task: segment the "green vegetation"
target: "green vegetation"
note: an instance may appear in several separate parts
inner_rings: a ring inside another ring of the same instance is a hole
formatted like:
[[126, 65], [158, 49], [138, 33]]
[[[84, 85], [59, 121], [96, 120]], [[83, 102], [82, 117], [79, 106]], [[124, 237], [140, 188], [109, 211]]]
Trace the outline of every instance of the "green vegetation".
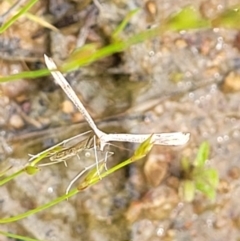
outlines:
[[188, 158], [182, 158], [181, 165], [183, 181], [181, 183], [180, 189], [180, 193], [184, 200], [188, 202], [193, 201], [195, 194], [196, 189], [201, 192], [205, 195], [211, 200], [215, 199], [216, 191], [219, 181], [218, 173], [216, 169], [212, 168], [206, 168], [206, 162], [209, 157], [209, 151], [210, 147], [207, 142], [203, 142], [199, 148], [196, 158], [192, 164]]
[[[172, 15], [160, 26], [136, 34], [124, 40], [121, 35], [129, 20], [138, 10], [131, 11], [113, 33], [111, 37], [112, 41], [109, 45], [99, 48], [93, 44], [86, 45], [81, 48], [75, 50], [66, 62], [61, 66], [60, 71], [67, 72], [79, 68], [116, 53], [121, 52], [133, 45], [158, 36], [163, 34], [167, 31], [175, 31], [204, 28], [223, 27], [239, 29], [240, 15], [240, 5], [224, 11], [213, 19], [206, 19], [202, 17], [198, 10], [188, 6], [179, 12]], [[211, 199], [215, 198], [218, 181], [218, 174], [216, 170], [211, 168], [207, 168], [206, 164], [209, 154], [209, 144], [205, 141], [200, 147], [195, 161], [192, 164], [187, 158], [183, 158], [181, 164], [182, 172], [184, 180], [182, 182], [181, 193], [185, 201], [193, 201], [195, 192], [197, 189]], [[97, 170], [95, 166], [93, 169], [89, 170], [84, 180], [79, 183], [77, 188], [62, 196], [42, 206], [11, 218], [0, 219], [0, 223], [4, 224], [17, 221], [39, 212], [59, 203], [75, 195], [86, 188], [99, 182], [100, 178], [97, 174]], [[62, 150], [62, 146], [58, 145], [41, 153], [36, 159], [23, 169], [0, 180], [0, 186], [1, 186], [23, 174], [28, 174], [33, 175], [39, 171], [38, 163], [48, 156], [54, 151], [57, 152]], [[122, 168], [144, 157], [151, 150], [152, 146], [150, 138], [139, 146], [132, 157], [108, 170], [104, 171], [101, 163], [100, 167], [102, 179]], [[33, 79], [51, 74], [47, 69], [32, 71], [27, 71], [7, 76], [0, 76], [0, 83], [9, 81], [13, 81], [24, 78]], [[0, 28], [0, 33], [3, 33], [31, 8], [38, 0], [31, 0], [24, 5], [16, 14], [5, 22]], [[12, 234], [1, 232], [0, 233], [11, 238], [29, 241], [35, 239], [27, 238]]]
[[[103, 178], [104, 178], [122, 168], [125, 166], [137, 161], [141, 159], [147, 155], [151, 149], [153, 145], [151, 142], [151, 136], [137, 148], [133, 156], [123, 162], [120, 163], [113, 167], [108, 170], [103, 171], [99, 177], [97, 167], [95, 167], [89, 171], [85, 177], [78, 186], [78, 187], [69, 192], [69, 193], [62, 196], [46, 204], [35, 209], [31, 210], [27, 212], [13, 217], [2, 219], [0, 219], [0, 224], [8, 223], [17, 221], [44, 210], [61, 202], [75, 195], [80, 191], [85, 189], [97, 183]], [[29, 166], [28, 166], [21, 171], [14, 174], [2, 180], [0, 185], [2, 185], [23, 173], [28, 169], [32, 169], [37, 164], [34, 164], [34, 166], [30, 166], [30, 163]], [[103, 163], [101, 164], [100, 165], [100, 170], [104, 170], [104, 163]], [[31, 174], [36, 171], [31, 170]], [[39, 157], [38, 161], [41, 161]], [[36, 167], [38, 170], [37, 165]]]
[[[19, 235], [14, 234], [6, 232], [0, 231], [0, 235], [1, 234], [7, 237], [11, 238], [15, 240], [32, 241], [41, 241], [39, 240], [35, 239], [27, 237], [26, 237]], [[44, 240], [40, 240], [42, 241]]]
[[19, 11], [12, 17], [3, 24], [0, 28], [0, 33], [3, 33], [5, 31], [13, 24], [22, 16], [30, 10], [39, 0], [31, 0], [27, 3], [26, 3], [24, 7], [19, 9]]
[[[228, 9], [212, 20], [203, 18], [199, 12], [191, 6], [187, 6], [177, 13], [171, 16], [160, 26], [136, 34], [126, 39], [122, 39], [120, 35], [129, 20], [138, 10], [131, 11], [115, 30], [112, 35], [112, 43], [98, 49], [97, 46], [92, 45], [88, 46], [84, 46], [74, 51], [74, 55], [69, 57], [60, 69], [63, 72], [68, 72], [86, 65], [90, 64], [106, 57], [125, 50], [133, 45], [158, 36], [163, 34], [167, 31], [177, 31], [195, 29], [217, 27], [226, 27], [239, 29], [240, 25], [235, 23], [240, 23], [240, 6], [237, 6], [231, 9]], [[0, 77], [0, 83], [3, 82], [12, 81], [24, 78], [32, 79], [49, 75], [49, 70], [45, 69], [40, 69], [42, 70], [27, 71], [7, 76]], [[2, 27], [2, 29], [7, 29], [7, 21]], [[15, 17], [14, 20], [15, 21], [23, 14], [19, 14], [19, 16]], [[77, 52], [82, 53], [84, 50], [84, 55], [76, 54]], [[31, 0], [30, 3], [35, 3], [36, 1]], [[41, 24], [40, 20], [38, 24]]]

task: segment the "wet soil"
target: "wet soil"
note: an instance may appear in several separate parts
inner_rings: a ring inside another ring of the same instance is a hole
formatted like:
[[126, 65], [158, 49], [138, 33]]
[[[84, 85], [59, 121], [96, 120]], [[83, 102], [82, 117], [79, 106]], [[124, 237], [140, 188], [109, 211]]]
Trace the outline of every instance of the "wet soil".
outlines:
[[[117, 241], [194, 240], [198, 241], [205, 240], [240, 240], [240, 211], [239, 207], [240, 189], [240, 111], [239, 92], [240, 75], [239, 34], [237, 30], [223, 29], [204, 29], [177, 33], [170, 32], [132, 47], [125, 52], [68, 74], [66, 77], [100, 128], [107, 132], [152, 133], [181, 131], [191, 133], [191, 139], [187, 145], [180, 147], [155, 147], [148, 157], [115, 173], [70, 199], [47, 210], [17, 222], [0, 226], [2, 230], [42, 240], [62, 240]], [[80, 4], [76, 1], [49, 1], [48, 11], [45, 1], [41, 1], [32, 9], [33, 13], [50, 19], [60, 31], [56, 32], [45, 29], [25, 18], [21, 19], [0, 37], [0, 75], [8, 75], [25, 70], [43, 68], [43, 54], [48, 53], [58, 63], [62, 63], [72, 50], [83, 43], [96, 42], [100, 45], [106, 44], [108, 36], [130, 10], [140, 6], [141, 11], [133, 17], [123, 34], [127, 36], [143, 30], [159, 22], [192, 1], [101, 1], [100, 10], [97, 1], [84, 1]], [[51, 76], [36, 80], [22, 80], [0, 84], [0, 134], [1, 140], [0, 151], [1, 165], [3, 169], [11, 163], [16, 171], [27, 163], [29, 153], [35, 154], [62, 140], [89, 129], [83, 118], [69, 101], [63, 92], [53, 81]], [[72, 158], [67, 167], [62, 164], [45, 167], [34, 176], [22, 175], [0, 188], [0, 218], [8, 217], [19, 214], [48, 202], [64, 194], [67, 186], [76, 173], [94, 161], [89, 159], [81, 162], [76, 158]], [[192, 203], [183, 202], [178, 194], [179, 180], [179, 164], [182, 157], [187, 156], [191, 159], [195, 158], [198, 148], [203, 141], [209, 141], [211, 148], [210, 158], [207, 165], [219, 171], [220, 181], [215, 202], [211, 201], [199, 192]], [[212, 16], [222, 9], [237, 3], [237, 1], [195, 1], [194, 6], [202, 9], [205, 15]], [[113, 165], [124, 160], [131, 155], [136, 145], [119, 145], [130, 150], [111, 147], [115, 153], [109, 162]], [[7, 9], [6, 3], [1, 3], [0, 9]], [[0, 240], [4, 241], [11, 240], [1, 235]], [[84, 36], [83, 27], [88, 32]]]

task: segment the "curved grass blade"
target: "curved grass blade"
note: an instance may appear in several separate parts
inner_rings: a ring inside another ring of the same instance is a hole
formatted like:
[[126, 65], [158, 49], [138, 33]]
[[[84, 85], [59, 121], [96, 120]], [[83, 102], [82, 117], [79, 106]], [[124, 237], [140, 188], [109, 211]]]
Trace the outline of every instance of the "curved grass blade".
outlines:
[[0, 180], [0, 186], [1, 186], [12, 180], [21, 174], [25, 172], [25, 168], [24, 168], [20, 170], [7, 177], [6, 177], [2, 180]]
[[0, 27], [0, 33], [2, 33], [7, 29], [15, 22], [16, 22], [18, 18], [19, 18], [25, 13], [33, 7], [38, 1], [39, 0], [31, 0], [22, 8], [21, 8], [19, 12], [11, 18], [5, 23]]
[[18, 176], [24, 173], [26, 173], [30, 175], [32, 175], [38, 172], [39, 170], [40, 169], [36, 166], [28, 166], [30, 165], [27, 166], [12, 174], [6, 177], [1, 180], [0, 181], [0, 186], [1, 186], [16, 178]]
[[203, 142], [200, 146], [198, 151], [197, 156], [194, 162], [194, 165], [198, 167], [204, 167], [205, 164], [208, 159], [210, 150], [210, 146], [208, 142], [204, 141], [206, 142]]
[[179, 189], [179, 193], [180, 195], [184, 200], [184, 201], [188, 202], [192, 202], [194, 198], [195, 194], [196, 187], [195, 186], [195, 182], [191, 180], [184, 180], [181, 184]]
[[50, 72], [48, 69], [40, 69], [42, 70], [28, 71], [24, 71], [19, 73], [6, 76], [1, 76], [0, 79], [0, 83], [9, 82], [9, 81], [13, 81], [26, 78], [27, 79], [32, 79], [40, 77], [47, 76], [51, 73]]
[[77, 189], [75, 189], [73, 190], [67, 194], [64, 195], [52, 201], [37, 208], [32, 210], [30, 210], [26, 212], [12, 217], [1, 219], [0, 220], [0, 224], [4, 224], [14, 222], [22, 219], [34, 214], [38, 213], [55, 205], [75, 195], [79, 192]]
[[191, 6], [187, 6], [183, 8], [177, 13], [176, 13], [168, 18], [166, 21], [166, 28], [169, 30], [177, 31], [193, 29], [205, 28], [210, 27], [210, 21], [206, 19], [204, 19], [196, 9]]
[[[0, 220], [0, 224], [4, 224], [14, 222], [22, 219], [34, 214], [38, 213], [55, 205], [77, 194], [79, 191], [84, 189], [100, 181], [99, 176], [95, 176], [94, 177], [93, 172], [90, 172], [79, 186], [68, 193], [52, 201], [37, 208], [15, 216], [7, 218], [1, 219]], [[153, 145], [152, 141], [150, 136], [145, 142], [141, 144], [135, 152], [133, 156], [125, 161], [117, 165], [106, 171], [102, 174], [101, 175], [102, 178], [107, 176], [123, 167], [132, 163], [144, 157], [145, 154], [146, 156], [151, 149]]]
[[15, 240], [31, 241], [43, 241], [45, 240], [40, 240], [27, 237], [26, 237], [19, 235], [14, 234], [7, 232], [0, 231], [0, 235], [1, 234], [6, 237], [8, 237]]
[[131, 11], [127, 14], [123, 20], [117, 27], [114, 32], [113, 31], [112, 37], [114, 41], [117, 41], [119, 37], [119, 35], [124, 29], [127, 25], [132, 17], [138, 12], [140, 11], [140, 8], [136, 8], [138, 9], [135, 9]]

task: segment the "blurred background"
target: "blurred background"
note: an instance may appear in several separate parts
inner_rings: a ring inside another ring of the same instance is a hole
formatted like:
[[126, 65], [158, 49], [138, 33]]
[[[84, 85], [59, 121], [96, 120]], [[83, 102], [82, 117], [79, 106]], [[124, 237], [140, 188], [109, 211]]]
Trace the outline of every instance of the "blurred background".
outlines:
[[[188, 132], [192, 134], [188, 145], [177, 147], [155, 146], [146, 158], [122, 169], [68, 200], [46, 210], [19, 221], [0, 225], [0, 230], [40, 240], [73, 241], [77, 240], [92, 241], [168, 241], [172, 240], [183, 241], [191, 240], [232, 241], [240, 240], [240, 210], [239, 206], [240, 190], [240, 104], [239, 100], [240, 82], [240, 11], [239, 0], [180, 1], [168, 0], [113, 0], [49, 0], [39, 1], [0, 35], [0, 173], [8, 174], [7, 169], [11, 167], [10, 172], [22, 168], [27, 162], [29, 158], [28, 154], [35, 154], [67, 138], [89, 130], [89, 126], [59, 86], [55, 84], [51, 76], [30, 75], [21, 77], [21, 72], [38, 71], [46, 68], [43, 59], [44, 54], [51, 56], [58, 65], [62, 67], [70, 59], [77, 60], [91, 55], [95, 48], [99, 49], [122, 40], [126, 41], [141, 32], [159, 27], [165, 29], [152, 37], [145, 35], [145, 40], [92, 63], [70, 71], [65, 75], [71, 85], [96, 122], [99, 128], [109, 133], [137, 133]], [[80, 161], [73, 157], [66, 168], [62, 163], [42, 168], [40, 172], [32, 176], [23, 174], [0, 187], [0, 219], [10, 217], [31, 210], [64, 194], [71, 179], [81, 170], [95, 161], [88, 159]], [[205, 193], [197, 192], [189, 203], [180, 188], [186, 176], [182, 175], [181, 161], [185, 156], [191, 161], [195, 160], [199, 147], [203, 141], [208, 141], [210, 148], [210, 154], [206, 161], [205, 167], [215, 169], [219, 176], [219, 184], [214, 189], [217, 198], [211, 200]], [[0, 18], [1, 26], [30, 1], [0, 1]], [[137, 146], [130, 143], [115, 143], [119, 147], [111, 147], [114, 154], [108, 164], [114, 165], [129, 158]], [[125, 26], [116, 37], [112, 34], [133, 9], [140, 9], [128, 19]], [[91, 47], [73, 55], [73, 51], [87, 45]], [[14, 240], [0, 234], [0, 241]], [[11, 79], [15, 74], [20, 74], [16, 80]]]

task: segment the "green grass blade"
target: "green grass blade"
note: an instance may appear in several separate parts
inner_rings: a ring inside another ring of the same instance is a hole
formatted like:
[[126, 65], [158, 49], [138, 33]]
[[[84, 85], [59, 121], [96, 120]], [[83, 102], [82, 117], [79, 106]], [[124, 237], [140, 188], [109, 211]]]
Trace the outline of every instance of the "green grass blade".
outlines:
[[8, 170], [9, 170], [13, 167], [10, 165], [7, 167], [5, 167], [2, 171], [1, 169], [0, 176], [0, 177], [4, 176]]
[[196, 9], [191, 6], [187, 6], [182, 9], [177, 13], [169, 17], [169, 18], [166, 22], [166, 27], [168, 30], [179, 31], [184, 30], [195, 29], [211, 27], [210, 22], [209, 20], [204, 19]]
[[181, 160], [181, 168], [184, 173], [189, 174], [191, 166], [190, 163], [189, 159], [187, 157], [183, 157]]
[[[135, 35], [127, 40], [111, 44], [98, 50], [90, 55], [87, 55], [82, 58], [75, 59], [63, 65], [60, 69], [63, 72], [68, 72], [80, 67], [83, 66], [87, 65], [93, 62], [103, 58], [111, 55], [115, 53], [120, 52], [126, 49], [132, 45], [135, 44], [139, 43], [156, 36], [159, 34], [159, 28], [155, 28], [157, 29], [151, 29]], [[50, 71], [47, 69], [40, 69], [42, 70], [30, 71], [22, 72], [17, 74], [6, 76], [0, 78], [0, 83], [17, 80], [20, 79], [29, 79], [36, 78], [49, 75]]]
[[197, 156], [194, 162], [194, 165], [197, 167], [204, 167], [205, 163], [208, 159], [210, 150], [210, 146], [208, 142], [203, 142], [200, 146], [198, 151]]
[[152, 148], [154, 144], [152, 141], [152, 136], [154, 135], [150, 135], [145, 141], [141, 143], [139, 147], [135, 150], [134, 155], [133, 157], [138, 159], [140, 159], [144, 157], [149, 153]]
[[227, 9], [222, 13], [214, 19], [212, 21], [212, 25], [213, 27], [217, 27], [234, 29], [240, 29], [240, 23], [239, 25], [240, 19], [240, 5], [236, 6], [232, 7], [234, 8]]
[[0, 77], [0, 83], [6, 82], [13, 81], [21, 79], [32, 79], [49, 75], [50, 73], [51, 72], [47, 69], [40, 69], [42, 70], [30, 71], [26, 71], [11, 75], [7, 76]]
[[117, 40], [118, 36], [124, 29], [129, 22], [132, 17], [138, 12], [139, 12], [140, 8], [136, 9], [135, 9], [129, 12], [124, 19], [117, 27], [113, 33], [112, 36], [113, 40]]
[[19, 235], [14, 234], [6, 232], [0, 231], [0, 234], [4, 235], [3, 236], [11, 238], [15, 240], [31, 241], [43, 241], [45, 240], [40, 240], [27, 237], [26, 237]]
[[21, 8], [19, 12], [3, 24], [0, 28], [0, 33], [2, 33], [7, 29], [19, 18], [38, 2], [38, 0], [31, 0], [22, 8]]
[[82, 66], [87, 65], [91, 63], [116, 53], [121, 52], [126, 49], [130, 47], [132, 45], [139, 43], [156, 36], [159, 34], [159, 28], [155, 28], [155, 29], [148, 30], [135, 35], [126, 40], [121, 41], [114, 43], [113, 43], [98, 50], [96, 52], [89, 56], [87, 56], [83, 58], [79, 58], [65, 64], [59, 69], [63, 71], [63, 72], [70, 71]]
[[196, 189], [194, 181], [190, 180], [186, 180], [182, 182], [180, 188], [180, 195], [183, 197], [184, 201], [189, 202], [193, 201], [195, 195], [195, 191]]
[[26, 174], [32, 175], [38, 172], [39, 170], [40, 169], [36, 166], [33, 166], [29, 165], [14, 173], [9, 176], [6, 177], [1, 180], [0, 181], [0, 186], [1, 186], [12, 180], [18, 176], [23, 173], [28, 173]]
[[[52, 201], [37, 208], [15, 216], [8, 218], [0, 219], [0, 224], [8, 223], [17, 221], [27, 217], [36, 213], [40, 212], [53, 206], [75, 195], [81, 190], [86, 188], [96, 183], [100, 180], [100, 176], [96, 175], [92, 170], [89, 175], [91, 176], [87, 176], [78, 188], [71, 191], [69, 193], [62, 196]], [[146, 141], [141, 144], [135, 152], [133, 156], [127, 160], [115, 166], [101, 174], [101, 178], [105, 177], [121, 168], [146, 156], [151, 149], [153, 145], [151, 142], [151, 137], [153, 136], [150, 136]]]
[[218, 187], [219, 181], [219, 176], [217, 170], [216, 170], [212, 168], [208, 169], [203, 170], [201, 174], [199, 174], [199, 178], [200, 176], [202, 180], [203, 178], [205, 182], [209, 185], [215, 189]]
[[[199, 176], [199, 177], [194, 179], [196, 187], [196, 189], [200, 191], [209, 198], [209, 199], [214, 200], [216, 195], [216, 186], [213, 186], [211, 182], [209, 180], [203, 172], [203, 175]], [[218, 177], [217, 171], [214, 170], [216, 173]], [[205, 172], [207, 171], [209, 170], [205, 170]]]
[[201, 181], [202, 182], [198, 181], [200, 182], [196, 182], [196, 189], [203, 193], [203, 194], [209, 198], [209, 199], [214, 200], [216, 196], [216, 190], [212, 187], [206, 183], [205, 183]]
[[207, 169], [205, 172], [205, 178], [207, 178], [209, 182], [209, 183], [213, 188], [217, 188], [219, 184], [219, 175], [217, 170], [210, 168], [212, 169]]
[[0, 180], [0, 186], [1, 186], [12, 180], [21, 174], [25, 172], [25, 168], [24, 168], [20, 170], [7, 177], [2, 180]]
[[17, 215], [9, 218], [0, 219], [0, 224], [4, 224], [14, 222], [22, 219], [34, 214], [38, 213], [55, 205], [75, 195], [79, 192], [77, 189], [75, 189], [73, 190], [67, 194], [64, 195], [52, 201], [37, 208], [26, 212], [22, 214]]

